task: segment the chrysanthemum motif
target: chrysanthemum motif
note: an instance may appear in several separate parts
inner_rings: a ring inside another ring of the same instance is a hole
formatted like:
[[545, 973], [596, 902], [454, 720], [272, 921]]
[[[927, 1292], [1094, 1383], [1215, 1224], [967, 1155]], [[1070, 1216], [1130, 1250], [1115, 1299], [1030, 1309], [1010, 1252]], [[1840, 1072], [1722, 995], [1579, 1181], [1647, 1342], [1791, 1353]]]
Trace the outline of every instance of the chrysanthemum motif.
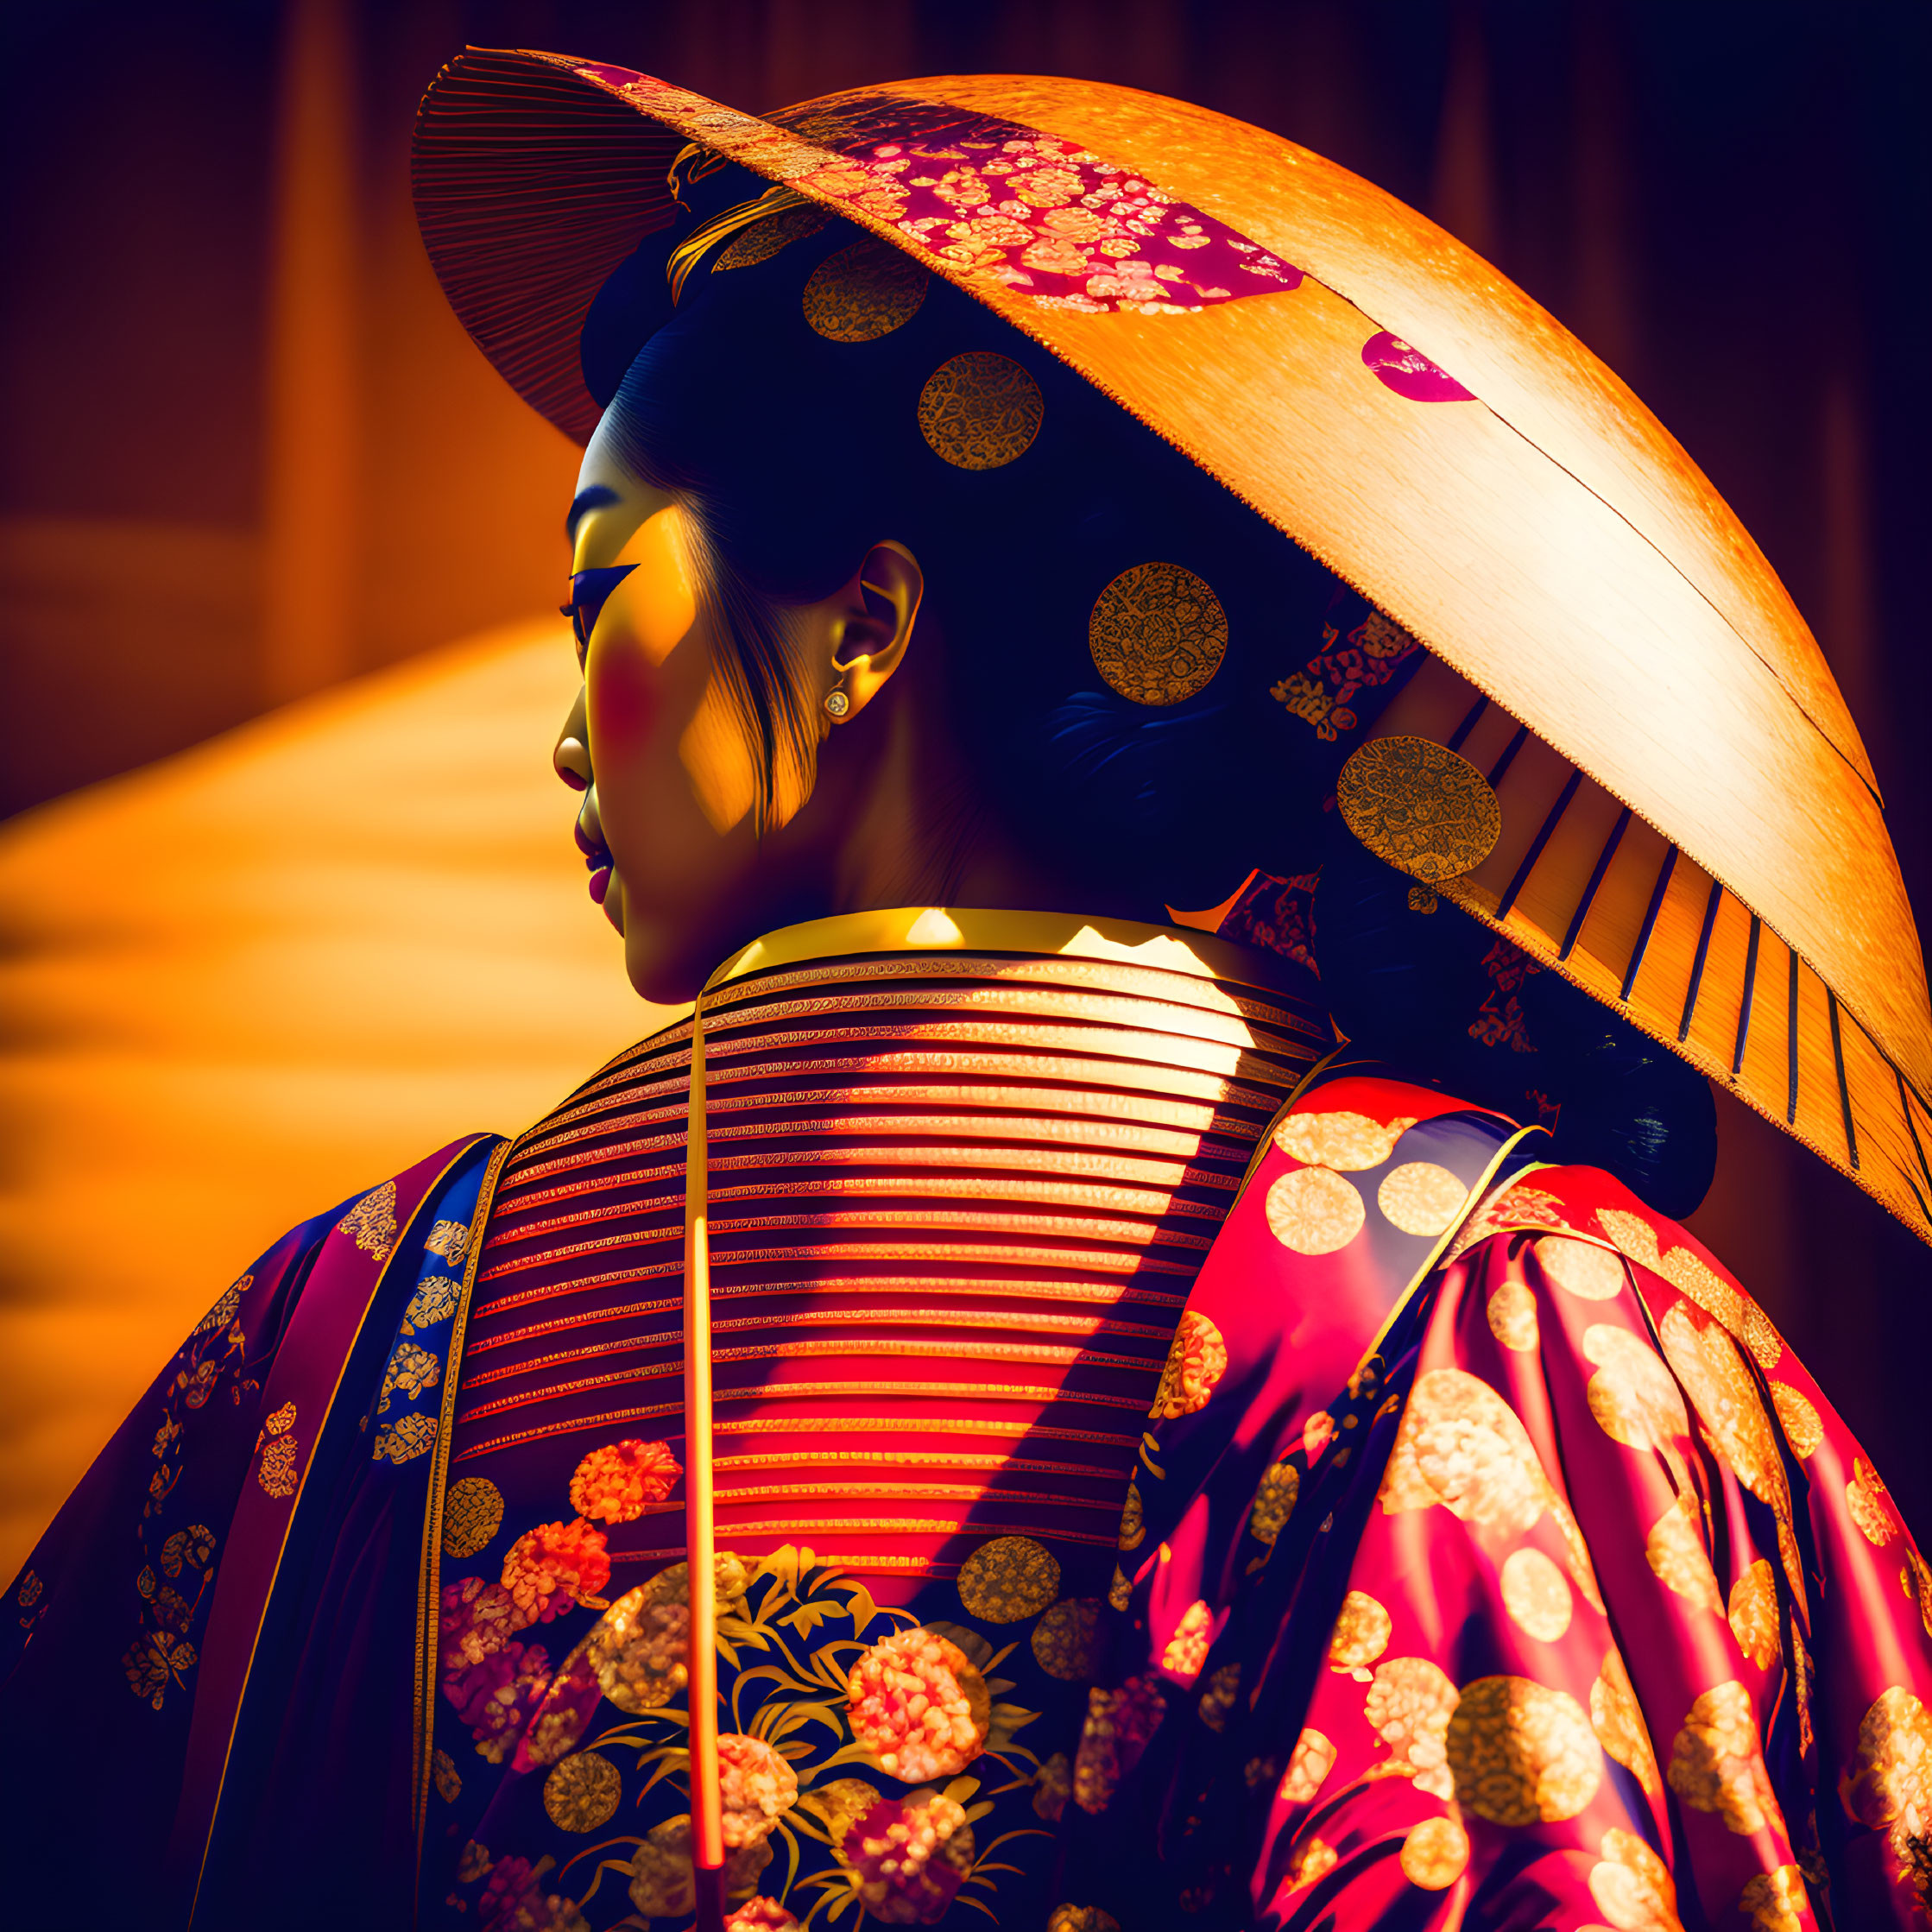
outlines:
[[501, 1527], [505, 1508], [503, 1497], [494, 1482], [485, 1477], [467, 1477], [451, 1485], [445, 1496], [442, 1537], [444, 1555], [458, 1561], [477, 1554], [494, 1538]]
[[1062, 1904], [1054, 1908], [1048, 1919], [1046, 1932], [1120, 1932], [1119, 1923], [1112, 1916], [1098, 1907]]
[[1447, 1675], [1430, 1660], [1412, 1656], [1389, 1659], [1378, 1667], [1364, 1702], [1364, 1718], [1390, 1747], [1391, 1757], [1372, 1774], [1412, 1777], [1418, 1789], [1446, 1801], [1454, 1796], [1454, 1784], [1447, 1768], [1446, 1732], [1458, 1700], [1455, 1687]]
[[562, 1830], [585, 1834], [606, 1823], [616, 1810], [622, 1790], [622, 1777], [616, 1765], [596, 1752], [581, 1752], [555, 1765], [545, 1782], [542, 1802], [550, 1817]]
[[573, 1651], [553, 1676], [540, 1702], [535, 1707], [512, 1760], [512, 1770], [520, 1773], [557, 1763], [576, 1750], [589, 1729], [603, 1696], [601, 1684], [589, 1654], [588, 1638]]
[[597, 1595], [609, 1579], [610, 1569], [603, 1533], [579, 1518], [541, 1525], [519, 1538], [505, 1557], [502, 1578], [502, 1587], [509, 1593], [525, 1625], [547, 1621], [573, 1608], [580, 1597]]
[[883, 1799], [849, 1828], [843, 1852], [858, 1878], [860, 1900], [873, 1916], [887, 1924], [933, 1924], [944, 1914], [972, 1867], [975, 1853], [973, 1833], [960, 1803], [931, 1790], [921, 1790], [898, 1800]]
[[[695, 1910], [696, 1897], [690, 1815], [679, 1814], [653, 1828], [633, 1854], [628, 1896], [635, 1909], [645, 1918], [689, 1918]], [[728, 1903], [748, 1900], [756, 1891], [760, 1876], [773, 1856], [769, 1843], [764, 1840], [726, 1853], [725, 1889]]]
[[1210, 1729], [1218, 1733], [1224, 1730], [1239, 1694], [1241, 1671], [1241, 1664], [1237, 1662], [1219, 1667], [1209, 1678], [1198, 1701], [1197, 1713], [1202, 1721]]
[[1059, 1595], [1060, 1564], [1046, 1547], [1032, 1537], [1008, 1536], [991, 1539], [975, 1550], [962, 1567], [956, 1588], [969, 1614], [995, 1624], [1018, 1621], [1042, 1611]]
[[759, 1843], [771, 1834], [779, 1818], [795, 1803], [798, 1793], [797, 1777], [791, 1765], [767, 1743], [751, 1736], [727, 1733], [718, 1739], [723, 1841], [729, 1852]]
[[502, 1764], [514, 1750], [530, 1716], [549, 1686], [548, 1658], [543, 1646], [512, 1641], [478, 1664], [445, 1680], [444, 1690], [463, 1723], [470, 1727], [478, 1753], [491, 1764]]
[[825, 1826], [835, 1853], [842, 1856], [844, 1841], [852, 1826], [879, 1803], [882, 1796], [875, 1785], [861, 1778], [840, 1777], [815, 1784], [799, 1797], [800, 1809], [820, 1819]]
[[1392, 1632], [1392, 1619], [1386, 1607], [1370, 1594], [1353, 1588], [1347, 1593], [1332, 1630], [1327, 1656], [1329, 1668], [1342, 1671], [1361, 1670], [1386, 1651]]
[[780, 1901], [759, 1895], [736, 1909], [725, 1921], [724, 1932], [797, 1932], [800, 1921]]
[[1443, 1891], [1456, 1882], [1468, 1865], [1470, 1848], [1467, 1834], [1453, 1818], [1443, 1816], [1423, 1819], [1408, 1829], [1399, 1856], [1400, 1869], [1411, 1884], [1424, 1891]]
[[1088, 1682], [1095, 1675], [1101, 1651], [1102, 1606], [1099, 1599], [1067, 1598], [1050, 1607], [1035, 1626], [1031, 1644], [1036, 1659], [1049, 1675], [1069, 1683]]
[[1491, 1822], [1512, 1826], [1564, 1821], [1580, 1813], [1595, 1793], [1601, 1777], [1600, 1748], [1582, 1709], [1566, 1694], [1516, 1676], [1495, 1676], [1477, 1680], [1465, 1687], [1445, 1734], [1456, 1801]]
[[849, 1718], [855, 1738], [873, 1752], [882, 1771], [911, 1784], [958, 1774], [980, 1754], [990, 1729], [991, 1703], [984, 1678], [955, 1644], [927, 1629], [916, 1628], [887, 1637], [873, 1645], [855, 1664], [849, 1680]]
[[1314, 1884], [1334, 1868], [1340, 1859], [1336, 1850], [1318, 1836], [1312, 1836], [1298, 1844], [1291, 1853], [1286, 1875], [1290, 1891], [1301, 1890]]
[[663, 1706], [685, 1688], [688, 1681], [690, 1610], [685, 1602], [647, 1603], [647, 1586], [639, 1586], [612, 1604], [584, 1641], [587, 1657], [605, 1696], [633, 1715]]
[[578, 1462], [568, 1491], [572, 1508], [582, 1517], [614, 1525], [629, 1522], [641, 1517], [650, 1505], [667, 1500], [683, 1470], [665, 1443], [627, 1438], [591, 1450]]
[[1143, 1500], [1136, 1482], [1130, 1481], [1125, 1499], [1117, 1541], [1118, 1547], [1124, 1551], [1131, 1551], [1138, 1548], [1146, 1537]]
[[1753, 1562], [1733, 1586], [1727, 1603], [1727, 1620], [1741, 1652], [1761, 1669], [1767, 1669], [1779, 1657], [1779, 1615], [1776, 1583], [1770, 1562], [1761, 1557]]
[[1206, 1405], [1228, 1367], [1228, 1353], [1219, 1330], [1209, 1316], [1190, 1309], [1180, 1318], [1150, 1411], [1151, 1420], [1172, 1420], [1196, 1412]]
[[1264, 1472], [1251, 1506], [1248, 1526], [1250, 1533], [1260, 1542], [1272, 1546], [1290, 1518], [1297, 1499], [1300, 1479], [1298, 1470], [1290, 1462], [1279, 1461]]
[[1282, 1803], [1297, 1805], [1311, 1802], [1332, 1768], [1337, 1754], [1336, 1746], [1321, 1732], [1311, 1727], [1304, 1729], [1296, 1741], [1286, 1772], [1283, 1776], [1276, 1796]]
[[1632, 1774], [1647, 1796], [1655, 1796], [1661, 1789], [1660, 1776], [1645, 1720], [1620, 1653], [1614, 1647], [1607, 1652], [1590, 1692], [1589, 1710], [1592, 1727], [1606, 1753]]
[[1766, 1872], [1755, 1873], [1745, 1885], [1739, 1899], [1739, 1910], [1747, 1916], [1753, 1932], [1804, 1932], [1808, 1920], [1815, 1923], [1803, 1874], [1797, 1865], [1787, 1864]]
[[1643, 1839], [1623, 1828], [1613, 1828], [1604, 1834], [1601, 1845], [1601, 1859], [1588, 1876], [1591, 1896], [1599, 1910], [1613, 1927], [1633, 1929], [1633, 1932], [1682, 1932], [1674, 1885], [1667, 1864]]
[[1382, 1509], [1391, 1513], [1441, 1504], [1460, 1518], [1503, 1536], [1520, 1536], [1543, 1514], [1551, 1495], [1548, 1481], [1520, 1418], [1495, 1389], [1474, 1374], [1457, 1369], [1436, 1369], [1424, 1373], [1414, 1384], [1389, 1461], [1380, 1498]]
[[1164, 1649], [1160, 1666], [1163, 1673], [1185, 1687], [1192, 1685], [1203, 1666], [1213, 1632], [1213, 1613], [1205, 1601], [1196, 1601], [1185, 1610]]
[[439, 1617], [439, 1657], [445, 1675], [479, 1663], [502, 1647], [524, 1625], [510, 1594], [499, 1584], [472, 1575], [441, 1586]]
[[1143, 1676], [1131, 1678], [1117, 1689], [1089, 1689], [1088, 1711], [1074, 1768], [1074, 1799], [1080, 1809], [1096, 1815], [1104, 1809], [1120, 1784], [1139, 1760], [1165, 1714], [1165, 1707], [1155, 1676]]
[[1719, 1814], [1730, 1830], [1743, 1836], [1753, 1834], [1780, 1815], [1762, 1757], [1757, 1719], [1748, 1692], [1741, 1683], [1729, 1680], [1697, 1696], [1677, 1733], [1666, 1777], [1672, 1790], [1695, 1809]]

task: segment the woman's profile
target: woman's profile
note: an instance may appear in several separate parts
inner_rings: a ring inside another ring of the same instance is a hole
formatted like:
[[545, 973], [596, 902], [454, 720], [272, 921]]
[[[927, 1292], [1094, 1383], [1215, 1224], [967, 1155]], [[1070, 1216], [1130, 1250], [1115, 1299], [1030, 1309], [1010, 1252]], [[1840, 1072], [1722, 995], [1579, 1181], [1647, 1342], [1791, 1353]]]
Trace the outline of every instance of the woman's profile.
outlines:
[[464, 1140], [290, 1232], [221, 1296], [85, 1478], [13, 1587], [0, 1668], [8, 1815], [45, 1872], [83, 1870], [110, 1807], [122, 1889], [155, 1924], [774, 1931], [862, 1923], [1026, 1929], [1921, 1925], [1932, 1917], [1932, 1577], [1868, 1460], [1744, 1285], [1681, 1225], [1711, 1180], [1717, 1078], [1932, 1238], [1932, 1013], [1864, 748], [1815, 645], [1749, 537], [1638, 401], [1522, 294], [1401, 205], [1298, 148], [1203, 110], [1084, 82], [960, 78], [864, 89], [755, 118], [620, 67], [472, 49], [436, 80], [417, 129], [418, 214], [445, 290], [485, 355], [586, 453], [567, 521], [580, 695], [555, 744], [581, 858], [640, 994], [686, 1009], [520, 1134]]

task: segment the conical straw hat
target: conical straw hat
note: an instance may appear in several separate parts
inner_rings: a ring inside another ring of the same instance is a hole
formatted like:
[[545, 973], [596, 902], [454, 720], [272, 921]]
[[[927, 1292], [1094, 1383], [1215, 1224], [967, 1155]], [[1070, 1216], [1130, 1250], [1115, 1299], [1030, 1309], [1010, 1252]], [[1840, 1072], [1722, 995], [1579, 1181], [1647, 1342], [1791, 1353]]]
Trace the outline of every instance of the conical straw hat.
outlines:
[[1189, 104], [1097, 83], [1023, 77], [944, 77], [853, 90], [760, 119], [631, 71], [552, 54], [470, 51], [447, 67], [425, 98], [414, 155], [417, 205], [429, 252], [459, 319], [519, 393], [579, 441], [598, 420], [578, 357], [585, 310], [611, 269], [674, 212], [666, 173], [692, 142], [868, 230], [960, 287], [1072, 367], [1366, 595], [1466, 681], [1411, 737], [1364, 746], [1343, 776], [1342, 806], [1358, 836], [1729, 1087], [1932, 1240], [1932, 1024], [1921, 950], [1866, 751], [1820, 651], [1762, 553], [1681, 448], [1619, 380], [1537, 305], [1448, 234], [1374, 186], [1279, 137]]

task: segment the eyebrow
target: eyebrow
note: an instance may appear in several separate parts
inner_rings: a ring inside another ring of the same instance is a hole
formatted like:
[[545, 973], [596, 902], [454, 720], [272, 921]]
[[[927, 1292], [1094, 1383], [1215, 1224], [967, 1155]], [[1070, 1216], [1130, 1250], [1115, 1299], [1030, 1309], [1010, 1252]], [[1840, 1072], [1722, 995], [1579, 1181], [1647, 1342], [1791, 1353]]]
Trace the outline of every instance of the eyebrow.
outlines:
[[578, 493], [572, 502], [566, 518], [565, 529], [567, 540], [574, 540], [578, 526], [584, 516], [591, 511], [617, 502], [619, 499], [617, 493], [608, 486], [594, 485]]

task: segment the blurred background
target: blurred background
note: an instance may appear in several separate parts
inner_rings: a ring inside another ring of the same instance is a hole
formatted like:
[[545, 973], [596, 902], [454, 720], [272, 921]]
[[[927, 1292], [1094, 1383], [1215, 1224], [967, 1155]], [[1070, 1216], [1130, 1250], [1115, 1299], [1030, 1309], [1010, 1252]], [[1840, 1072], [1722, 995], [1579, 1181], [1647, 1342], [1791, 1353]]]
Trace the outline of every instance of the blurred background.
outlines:
[[[473, 1127], [515, 1131], [653, 1020], [624, 987], [616, 943], [585, 897], [546, 748], [572, 682], [558, 604], [575, 451], [502, 386], [442, 307], [407, 203], [408, 129], [421, 87], [464, 43], [555, 47], [647, 69], [752, 110], [875, 79], [965, 70], [1071, 73], [1185, 97], [1285, 133], [1426, 210], [1522, 285], [1631, 382], [1742, 515], [1817, 633], [1871, 746], [1914, 900], [1932, 908], [1932, 771], [1923, 724], [1932, 694], [1923, 608], [1932, 401], [1922, 352], [1932, 195], [1932, 9], [1878, 0], [195, 0], [188, 6], [12, 0], [0, 22], [0, 1575], [11, 1570], [181, 1331], [281, 1228]], [[1811, 1158], [1728, 1104], [1720, 1183], [1693, 1225], [1755, 1289], [1874, 1455], [1912, 1522], [1932, 1525], [1932, 1440], [1923, 1422], [1932, 1253]]]

